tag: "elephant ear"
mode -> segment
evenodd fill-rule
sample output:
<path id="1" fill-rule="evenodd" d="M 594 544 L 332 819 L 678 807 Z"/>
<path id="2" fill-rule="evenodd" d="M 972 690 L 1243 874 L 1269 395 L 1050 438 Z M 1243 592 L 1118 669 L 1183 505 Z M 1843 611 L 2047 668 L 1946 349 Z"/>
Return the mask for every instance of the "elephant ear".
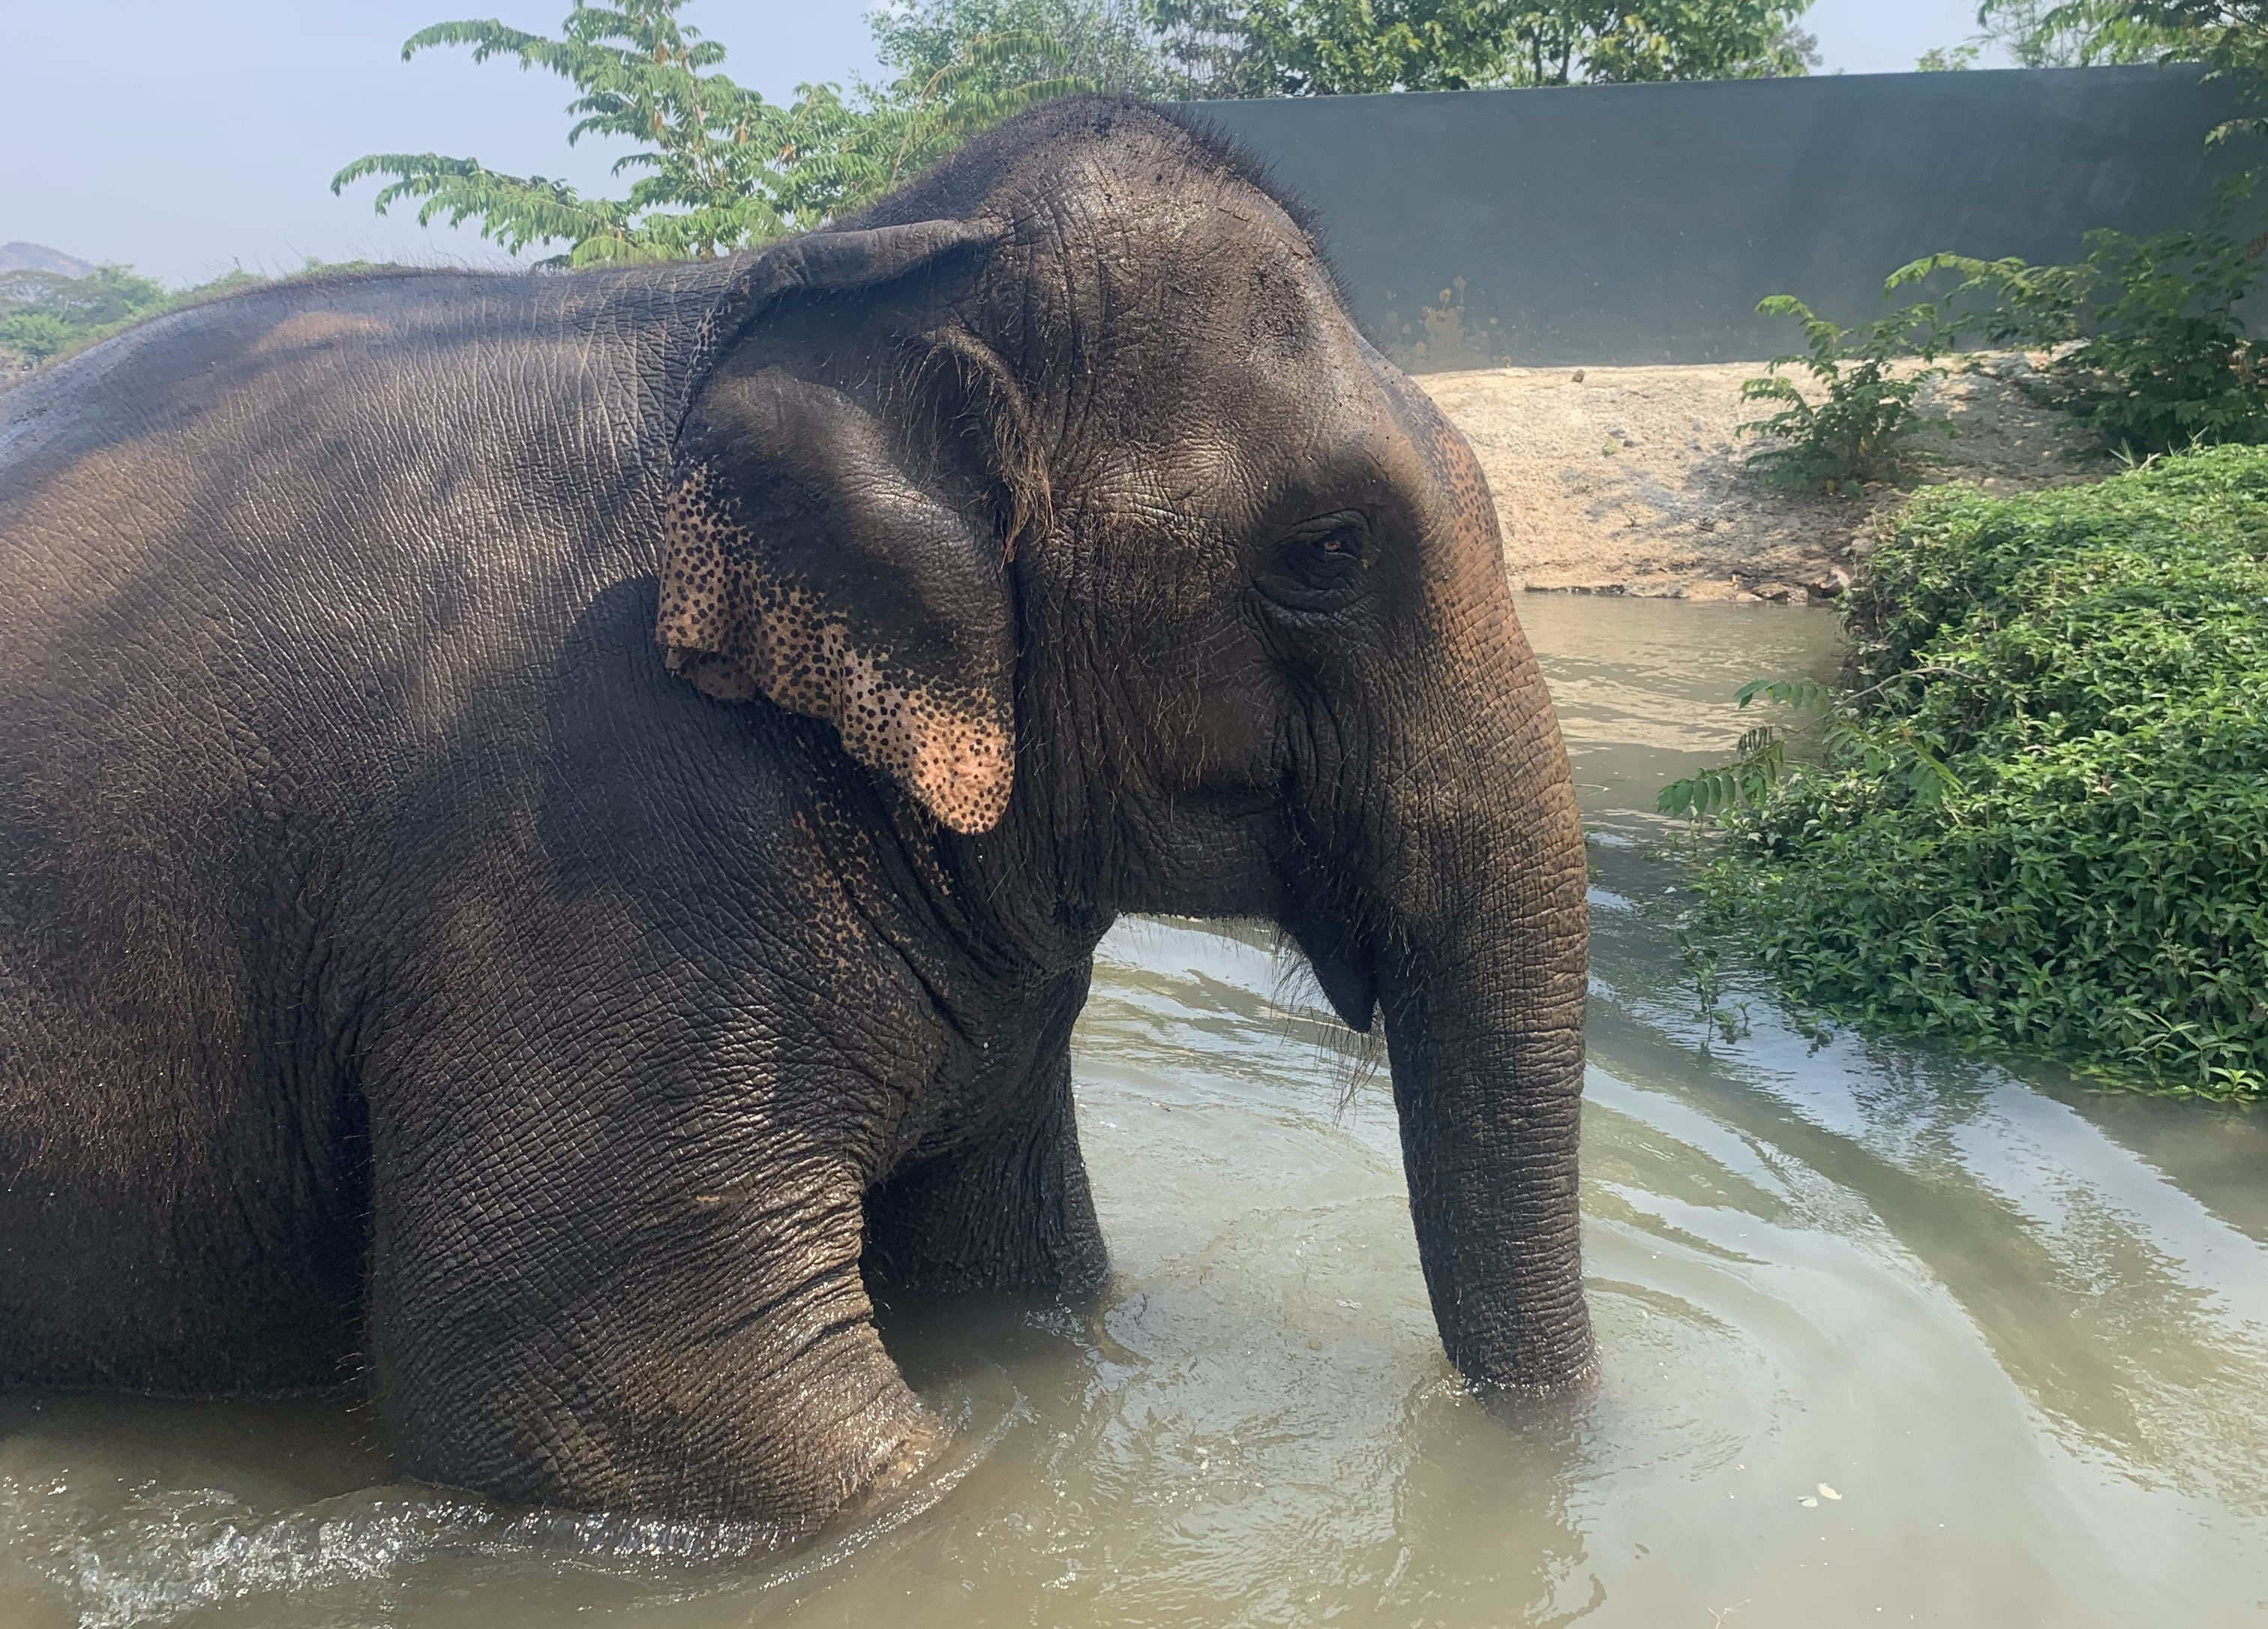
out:
<path id="1" fill-rule="evenodd" d="M 985 494 L 989 478 L 948 479 L 935 425 L 914 436 L 841 391 L 742 349 L 701 387 L 681 431 L 666 510 L 657 634 L 670 668 L 710 695 L 736 702 L 762 695 L 783 708 L 832 724 L 850 756 L 896 781 L 943 825 L 971 835 L 990 829 L 1004 814 L 1013 781 L 1013 632 L 1007 562 L 1014 538 Z M 794 246 L 797 273 L 781 286 L 824 293 L 893 280 L 969 241 L 954 222 L 810 238 Z M 1005 373 L 960 365 L 972 343 L 924 339 L 909 347 L 902 405 L 919 416 L 973 417 L 981 403 L 936 402 L 926 357 L 954 359 L 948 375 Z"/>

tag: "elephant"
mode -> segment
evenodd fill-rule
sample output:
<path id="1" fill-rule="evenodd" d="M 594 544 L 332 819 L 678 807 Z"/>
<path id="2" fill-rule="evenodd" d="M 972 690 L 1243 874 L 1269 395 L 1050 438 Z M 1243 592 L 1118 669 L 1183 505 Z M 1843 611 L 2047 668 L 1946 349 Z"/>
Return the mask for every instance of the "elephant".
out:
<path id="1" fill-rule="evenodd" d="M 1422 1272 L 1448 1362 L 1478 1389 L 1563 1396 L 1596 1373 L 1581 1276 L 1576 1184 L 1587 948 L 1585 838 L 1549 692 L 1513 613 L 1496 513 L 1470 450 L 1425 395 L 1357 333 L 1304 212 L 1250 157 L 1196 119 L 1122 99 L 1071 99 L 1000 123 L 858 214 L 738 256 L 555 273 L 394 268 L 274 283 L 166 315 L 13 387 L 0 409 L 0 1383 L 202 1396 L 360 1387 L 396 1476 L 516 1503 L 770 1522 L 796 1532 L 918 1475 L 944 1439 L 876 1332 L 877 1296 L 983 1290 L 1091 1304 L 1108 1270 L 1078 1136 L 1068 1049 L 1101 936 L 1125 912 L 1270 921 L 1355 1031 L 1382 1024 Z"/>

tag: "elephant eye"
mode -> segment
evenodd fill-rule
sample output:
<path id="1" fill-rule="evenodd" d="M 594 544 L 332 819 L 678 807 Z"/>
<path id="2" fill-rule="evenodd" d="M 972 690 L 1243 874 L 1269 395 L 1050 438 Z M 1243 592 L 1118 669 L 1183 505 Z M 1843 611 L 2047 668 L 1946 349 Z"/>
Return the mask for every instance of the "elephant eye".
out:
<path id="1" fill-rule="evenodd" d="M 1270 598 L 1297 610 L 1330 609 L 1366 586 L 1366 575 L 1374 558 L 1368 519 L 1359 512 L 1343 512 L 1305 521 L 1280 540 L 1256 574 L 1256 586 Z"/>

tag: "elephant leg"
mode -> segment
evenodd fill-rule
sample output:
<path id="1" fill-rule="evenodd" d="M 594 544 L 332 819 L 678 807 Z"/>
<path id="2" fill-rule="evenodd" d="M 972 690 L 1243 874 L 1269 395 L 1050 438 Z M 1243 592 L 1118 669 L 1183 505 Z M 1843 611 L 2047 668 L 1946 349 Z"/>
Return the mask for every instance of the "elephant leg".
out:
<path id="1" fill-rule="evenodd" d="M 834 1140 L 734 1124 L 734 1104 L 658 1068 L 615 1092 L 587 1088 L 565 1095 L 591 1106 L 578 1117 L 532 1078 L 525 1103 L 497 1137 L 379 1139 L 368 1328 L 373 1398 L 399 1474 L 531 1504 L 753 1518 L 800 1531 L 862 1491 L 902 1480 L 925 1460 L 938 1432 L 880 1343 L 860 1269 L 863 1179 Z M 643 1110 L 653 1098 L 682 1094 L 710 1107 L 658 1125 Z"/>
<path id="2" fill-rule="evenodd" d="M 1017 1107 L 977 1138 L 902 1170 L 867 1194 L 865 1271 L 873 1284 L 933 1294 L 989 1289 L 1065 1298 L 1083 1297 L 1101 1286 L 1108 1264 L 1077 1137 L 1068 1043 L 1071 1026 L 1084 999 L 1087 982 L 1083 972 L 1044 1030 L 1017 1095 Z"/>

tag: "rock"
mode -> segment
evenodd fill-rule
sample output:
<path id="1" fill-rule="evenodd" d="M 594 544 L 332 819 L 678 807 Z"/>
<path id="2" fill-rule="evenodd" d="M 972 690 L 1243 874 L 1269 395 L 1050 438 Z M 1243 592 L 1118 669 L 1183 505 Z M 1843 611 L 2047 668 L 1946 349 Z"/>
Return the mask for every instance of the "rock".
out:
<path id="1" fill-rule="evenodd" d="M 1584 382 L 1586 375 L 1584 369 L 1577 368 L 1572 372 L 1572 381 L 1580 384 Z"/>

